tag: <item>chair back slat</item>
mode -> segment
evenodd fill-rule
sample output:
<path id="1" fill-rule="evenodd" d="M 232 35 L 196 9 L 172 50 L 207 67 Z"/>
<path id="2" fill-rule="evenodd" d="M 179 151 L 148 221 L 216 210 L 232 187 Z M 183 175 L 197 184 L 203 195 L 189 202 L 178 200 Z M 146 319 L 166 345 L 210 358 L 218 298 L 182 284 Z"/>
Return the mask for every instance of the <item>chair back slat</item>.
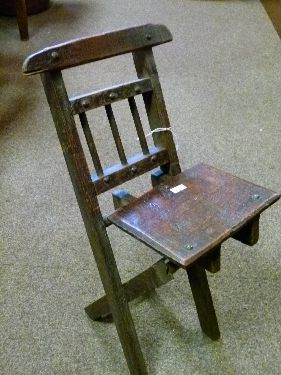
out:
<path id="1" fill-rule="evenodd" d="M 34 74 L 45 71 L 56 70 L 61 70 L 115 56 L 135 51 L 142 48 L 151 47 L 168 42 L 172 40 L 172 35 L 165 25 L 148 24 L 106 33 L 95 36 L 78 39 L 46 48 L 28 57 L 25 61 L 23 67 L 24 74 Z"/>
<path id="2" fill-rule="evenodd" d="M 104 169 L 104 176 L 100 177 L 95 174 L 91 176 L 92 181 L 94 182 L 96 194 L 100 194 L 105 192 L 111 189 L 147 172 L 159 166 L 165 165 L 169 163 L 169 155 L 167 150 L 154 147 L 150 149 L 150 153 L 146 155 L 142 153 L 135 155 L 131 158 L 128 158 L 128 162 L 126 165 L 118 164 Z"/>
<path id="3" fill-rule="evenodd" d="M 144 78 L 150 78 L 152 87 L 152 91 L 143 94 L 143 97 L 150 126 L 152 130 L 159 128 L 170 128 L 170 124 L 163 96 L 158 74 L 152 50 L 151 47 L 133 52 L 133 56 L 136 70 L 139 79 Z M 164 172 L 174 175 L 178 174 L 181 171 L 177 154 L 176 146 L 175 145 L 171 131 L 161 131 L 153 134 L 153 138 L 156 146 L 165 148 L 168 150 L 170 159 L 169 169 Z"/>
<path id="4" fill-rule="evenodd" d="M 172 37 L 168 29 L 161 25 L 145 25 L 72 41 L 45 49 L 31 56 L 25 61 L 23 69 L 26 74 L 33 74 L 40 72 L 43 80 L 48 76 L 48 84 L 52 85 L 52 80 L 59 75 L 58 87 L 63 87 L 62 95 L 65 101 L 63 110 L 71 120 L 66 126 L 75 124 L 74 115 L 79 116 L 82 127 L 95 170 L 94 174 L 90 175 L 87 169 L 87 177 L 94 186 L 95 194 L 99 194 L 160 166 L 162 174 L 174 175 L 180 172 L 180 167 L 167 113 L 152 50 L 153 46 L 170 41 Z M 122 54 L 132 52 L 138 79 L 112 87 L 69 98 L 65 89 L 61 70 L 94 61 Z M 114 140 L 120 162 L 108 168 L 103 167 L 95 143 L 95 137 L 90 128 L 87 117 L 86 112 L 101 106 L 105 107 L 106 114 Z M 142 152 L 132 157 L 127 158 L 121 139 L 113 111 L 114 103 L 127 98 Z M 136 95 L 142 95 L 155 147 L 149 148 L 135 99 Z M 77 130 L 73 128 L 73 132 L 68 132 L 69 142 L 73 141 L 70 137 L 78 137 L 79 153 L 84 152 L 80 150 L 81 143 Z M 59 90 L 51 88 L 46 91 L 47 97 L 60 94 Z M 63 133 L 65 122 L 54 119 L 59 130 Z M 55 105 L 55 96 L 50 104 L 51 110 Z M 67 157 L 70 153 L 62 146 Z M 60 112 L 55 109 L 57 117 Z M 76 181 L 76 185 L 80 183 Z"/>
<path id="5" fill-rule="evenodd" d="M 143 78 L 145 79 L 140 79 L 123 84 L 115 86 L 83 95 L 78 96 L 70 98 L 70 102 L 72 109 L 72 114 L 77 114 L 116 102 L 127 98 L 147 92 L 152 90 L 151 82 L 149 78 Z"/>
<path id="6" fill-rule="evenodd" d="M 148 146 L 145 135 L 143 129 L 139 114 L 136 103 L 134 97 L 129 97 L 128 100 L 131 112 L 134 122 L 138 137 L 141 147 L 143 154 L 148 154 L 149 152 Z"/>
<path id="7" fill-rule="evenodd" d="M 85 112 L 79 114 L 79 116 L 82 127 L 85 137 L 89 150 L 95 169 L 98 176 L 102 176 L 103 175 L 103 171 L 100 160 L 92 134 L 89 125 L 87 117 Z"/>
<path id="8" fill-rule="evenodd" d="M 115 143 L 120 160 L 123 165 L 127 164 L 128 163 L 119 133 L 116 122 L 115 117 L 112 108 L 113 107 L 109 104 L 105 106 L 105 108 L 106 112 L 112 133 Z"/>

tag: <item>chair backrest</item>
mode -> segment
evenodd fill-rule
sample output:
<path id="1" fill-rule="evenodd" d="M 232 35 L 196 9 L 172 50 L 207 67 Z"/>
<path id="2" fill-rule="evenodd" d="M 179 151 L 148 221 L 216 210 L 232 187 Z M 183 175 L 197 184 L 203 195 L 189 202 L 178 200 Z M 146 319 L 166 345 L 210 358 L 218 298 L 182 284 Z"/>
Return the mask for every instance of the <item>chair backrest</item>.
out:
<path id="1" fill-rule="evenodd" d="M 162 131 L 153 133 L 155 147 L 149 149 L 145 136 L 134 96 L 142 94 L 151 130 L 159 128 L 171 129 L 164 101 L 152 50 L 152 47 L 172 40 L 172 35 L 165 26 L 148 24 L 127 29 L 115 31 L 92 37 L 79 39 L 46 48 L 28 57 L 24 63 L 23 70 L 25 74 L 32 74 L 41 73 L 46 94 L 71 177 L 75 168 L 80 170 L 79 176 L 84 173 L 84 177 L 89 178 L 89 172 L 73 116 L 78 115 L 82 126 L 96 173 L 92 174 L 90 178 L 95 188 L 95 193 L 99 194 L 159 166 L 167 174 L 176 174 L 180 172 L 180 168 L 176 150 L 171 131 Z M 138 79 L 120 85 L 71 98 L 67 94 L 62 76 L 61 70 L 123 54 L 130 52 L 134 55 L 133 57 Z M 89 125 L 86 112 L 101 106 L 104 106 L 120 160 L 120 163 L 108 168 L 103 169 Z M 111 104 L 127 98 L 143 153 L 127 158 L 121 140 Z M 80 182 L 75 178 L 75 185 Z"/>

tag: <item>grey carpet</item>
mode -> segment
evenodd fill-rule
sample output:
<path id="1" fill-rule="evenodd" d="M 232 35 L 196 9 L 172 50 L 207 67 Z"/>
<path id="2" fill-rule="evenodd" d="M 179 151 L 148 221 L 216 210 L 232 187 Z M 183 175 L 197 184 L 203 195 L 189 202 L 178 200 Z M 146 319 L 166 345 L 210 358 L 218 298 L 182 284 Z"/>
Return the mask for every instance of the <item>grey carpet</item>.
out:
<path id="1" fill-rule="evenodd" d="M 29 18 L 30 42 L 20 42 L 15 19 L 1 17 L 0 41 L 1 45 L 0 77 L 1 83 L 0 132 L 1 198 L 1 326 L 0 373 L 7 375 L 86 375 L 129 374 L 114 325 L 90 322 L 82 308 L 104 293 L 89 246 L 39 77 L 22 77 L 21 62 L 31 52 L 60 41 L 142 23 L 157 22 L 167 24 L 174 36 L 174 42 L 155 48 L 155 55 L 172 125 L 177 135 L 182 166 L 186 168 L 203 161 L 274 190 L 280 190 L 281 56 L 281 42 L 259 1 L 108 0 L 104 1 L 76 0 L 55 1 L 48 11 Z M 222 335 L 218 342 L 212 342 L 201 333 L 186 275 L 181 270 L 173 281 L 146 299 L 135 301 L 131 309 L 150 374 L 279 375 L 281 370 L 280 333 L 281 320 L 280 301 L 280 202 L 264 213 L 261 219 L 261 239 L 252 249 L 230 239 L 223 246 L 221 271 L 209 278 Z M 65 77 L 69 95 L 130 79 L 134 74 L 131 56 L 122 57 L 72 70 Z M 109 231 L 122 279 L 127 280 L 159 258 L 149 249 L 112 227 Z M 98 110 L 92 113 L 91 122 L 106 164 L 114 160 L 113 143 L 105 129 L 104 112 Z M 120 103 L 120 114 L 117 118 L 121 132 L 126 138 L 126 150 L 132 153 L 138 142 L 126 107 Z M 148 176 L 143 176 L 138 181 L 127 184 L 133 193 L 138 194 L 149 186 Z M 105 212 L 111 212 L 110 194 L 100 198 Z"/>

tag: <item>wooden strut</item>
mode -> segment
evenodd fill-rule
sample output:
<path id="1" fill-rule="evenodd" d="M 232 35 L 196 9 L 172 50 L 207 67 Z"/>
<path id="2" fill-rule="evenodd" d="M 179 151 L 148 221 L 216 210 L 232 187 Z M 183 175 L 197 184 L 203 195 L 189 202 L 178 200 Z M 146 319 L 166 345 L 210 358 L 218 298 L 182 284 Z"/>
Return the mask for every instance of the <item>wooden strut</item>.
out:
<path id="1" fill-rule="evenodd" d="M 201 328 L 204 333 L 213 340 L 219 339 L 220 333 L 215 311 L 206 273 L 206 270 L 212 273 L 217 273 L 220 269 L 220 264 L 221 246 L 217 246 L 210 253 L 197 263 L 186 269 L 194 300 Z M 163 258 L 152 266 L 122 285 L 124 290 L 128 303 L 141 296 L 147 295 L 156 289 L 164 285 L 174 279 L 173 274 L 182 267 L 164 258 Z M 101 321 L 112 321 L 111 310 L 106 296 L 102 297 L 85 308 L 86 313 L 92 320 Z M 251 246 L 257 242 L 258 238 L 258 229 L 259 217 L 257 217 L 232 237 L 245 244 Z M 114 208 L 117 209 L 133 202 L 136 198 L 125 190 L 121 189 L 112 193 L 113 198 Z M 165 174 L 161 171 L 157 171 L 152 174 L 152 181 L 154 186 L 165 180 Z"/>
<path id="2" fill-rule="evenodd" d="M 157 288 L 165 284 L 173 279 L 173 275 L 180 267 L 169 261 L 168 262 L 163 258 L 143 272 L 138 275 L 122 285 L 126 295 L 128 303 L 129 302 L 141 296 L 153 291 Z M 111 320 L 111 310 L 106 296 L 104 296 L 85 308 L 87 315 L 93 320 Z"/>
<path id="3" fill-rule="evenodd" d="M 220 246 L 213 250 L 210 254 L 201 261 L 191 267 L 186 271 L 188 275 L 191 288 L 196 307 L 199 320 L 203 332 L 213 340 L 217 340 L 220 336 L 217 320 L 207 279 L 205 268 L 212 273 L 217 272 L 220 268 Z M 128 302 L 147 294 L 164 285 L 173 279 L 173 274 L 181 267 L 166 259 L 162 258 L 152 266 L 122 285 L 124 291 Z M 103 297 L 92 303 L 85 308 L 87 315 L 93 320 L 112 321 L 111 310 L 106 296 Z M 115 210 L 134 201 L 136 198 L 130 194 L 125 190 L 122 189 L 112 193 Z"/>
<path id="4" fill-rule="evenodd" d="M 126 296 L 123 289 L 114 256 L 99 207 L 93 184 L 91 182 L 88 168 L 76 127 L 74 119 L 72 115 L 68 97 L 62 76 L 60 71 L 42 73 L 41 76 L 45 91 L 50 107 L 59 138 L 81 212 L 90 244 L 93 252 L 108 301 L 110 305 L 115 324 L 126 359 L 129 368 L 132 375 L 147 375 L 146 367 L 132 317 L 129 308 Z"/>

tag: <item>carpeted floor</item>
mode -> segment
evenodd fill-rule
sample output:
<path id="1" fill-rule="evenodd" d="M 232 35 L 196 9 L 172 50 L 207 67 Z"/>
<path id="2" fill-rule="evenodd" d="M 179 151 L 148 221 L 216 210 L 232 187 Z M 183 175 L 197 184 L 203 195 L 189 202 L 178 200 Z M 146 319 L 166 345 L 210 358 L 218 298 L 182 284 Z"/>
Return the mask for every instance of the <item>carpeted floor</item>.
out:
<path id="1" fill-rule="evenodd" d="M 1 49 L 0 72 L 1 94 L 0 121 L 1 215 L 1 324 L 0 373 L 4 375 L 124 375 L 128 372 L 114 325 L 89 321 L 83 308 L 104 293 L 87 239 L 39 77 L 24 77 L 21 73 L 22 60 L 31 52 L 60 41 L 142 23 L 157 22 L 167 24 L 174 36 L 174 42 L 155 48 L 155 56 L 172 125 L 177 135 L 182 166 L 186 168 L 203 161 L 274 190 L 280 190 L 281 154 L 281 106 L 280 97 L 281 75 L 281 42 L 259 1 L 108 0 L 104 1 L 78 0 L 54 0 L 49 11 L 29 17 L 30 41 L 20 43 L 15 19 L 0 17 L 0 41 Z M 213 342 L 202 335 L 186 275 L 183 270 L 176 274 L 175 280 L 158 290 L 148 298 L 135 301 L 131 309 L 150 374 L 215 375 L 279 375 L 281 370 L 280 329 L 281 325 L 280 296 L 280 202 L 262 214 L 260 242 L 251 248 L 229 239 L 222 247 L 222 271 L 209 278 L 222 335 L 219 341 Z M 69 94 L 78 93 L 135 78 L 131 56 L 122 57 L 71 70 L 65 77 Z M 149 249 L 114 228 L 109 231 L 122 279 L 127 280 L 160 258 Z M 91 122 L 106 164 L 114 160 L 113 143 L 105 126 L 103 111 L 92 111 Z M 137 143 L 133 126 L 129 121 L 129 110 L 120 104 L 121 112 L 117 119 L 121 132 L 126 138 L 126 150 L 132 153 Z M 126 185 L 137 195 L 149 186 L 148 175 Z M 100 197 L 105 213 L 112 210 L 110 193 Z"/>

